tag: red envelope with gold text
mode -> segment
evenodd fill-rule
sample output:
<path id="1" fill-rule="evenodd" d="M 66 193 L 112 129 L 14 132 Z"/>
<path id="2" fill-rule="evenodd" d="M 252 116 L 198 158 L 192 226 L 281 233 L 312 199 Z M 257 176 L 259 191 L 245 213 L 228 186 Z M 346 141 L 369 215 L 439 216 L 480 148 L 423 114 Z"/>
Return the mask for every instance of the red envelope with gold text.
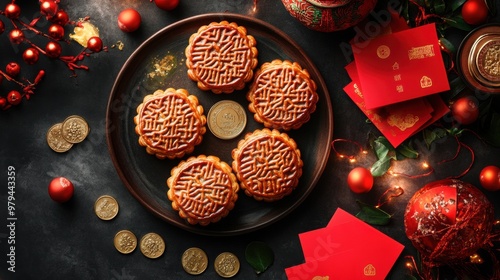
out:
<path id="1" fill-rule="evenodd" d="M 355 62 L 359 77 L 360 85 L 363 90 L 366 109 L 372 109 L 449 90 L 450 88 L 445 67 L 439 45 L 435 24 L 429 24 L 377 37 L 371 40 L 367 46 L 354 53 Z"/>
<path id="2" fill-rule="evenodd" d="M 401 244 L 352 215 L 339 208 L 335 213 L 327 227 L 300 234 L 299 237 L 306 262 L 302 264 L 288 268 L 285 271 L 289 280 L 316 279 L 342 280 L 349 279 L 355 280 L 364 279 L 381 280 L 385 278 L 404 248 Z"/>

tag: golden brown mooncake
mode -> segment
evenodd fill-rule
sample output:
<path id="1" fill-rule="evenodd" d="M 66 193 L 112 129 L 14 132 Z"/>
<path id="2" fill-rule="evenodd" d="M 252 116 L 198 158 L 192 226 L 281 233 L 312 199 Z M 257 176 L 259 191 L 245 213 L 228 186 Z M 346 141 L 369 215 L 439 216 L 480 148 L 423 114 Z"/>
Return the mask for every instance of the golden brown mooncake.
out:
<path id="1" fill-rule="evenodd" d="M 265 128 L 247 134 L 244 139 L 239 141 L 237 148 L 232 150 L 232 167 L 240 183 L 240 187 L 244 190 L 245 194 L 256 199 L 270 202 L 278 200 L 291 193 L 296 187 L 302 174 L 303 161 L 301 159 L 300 151 L 297 147 L 296 142 L 285 133 L 281 133 L 277 130 L 270 130 Z"/>
<path id="2" fill-rule="evenodd" d="M 253 78 L 253 71 L 258 62 L 257 58 L 258 52 L 256 47 L 256 41 L 254 37 L 247 34 L 246 28 L 233 22 L 222 21 L 220 22 L 213 22 L 208 25 L 201 26 L 198 31 L 190 36 L 189 44 L 185 50 L 188 77 L 197 83 L 198 87 L 203 90 L 210 90 L 215 93 L 230 93 L 244 88 L 245 84 Z"/>
<path id="3" fill-rule="evenodd" d="M 197 157 L 193 157 L 181 162 L 171 170 L 171 175 L 167 180 L 168 189 L 167 196 L 171 203 L 174 210 L 178 211 L 180 217 L 186 219 L 188 223 L 193 224 L 207 225 L 218 221 L 227 215 L 233 208 L 238 197 L 239 186 L 235 176 L 232 172 L 231 167 L 217 157 L 201 155 Z"/>
<path id="4" fill-rule="evenodd" d="M 197 97 L 189 94 L 187 90 L 169 88 L 165 91 L 159 90 L 155 91 L 153 94 L 145 96 L 143 102 L 137 108 L 137 115 L 133 118 L 136 125 L 135 131 L 139 136 L 138 143 L 146 148 L 147 153 L 154 155 L 160 159 L 168 158 L 172 159 L 181 157 L 192 152 L 196 145 L 200 144 L 206 131 L 206 117 L 203 113 L 203 108 L 199 103 Z"/>
<path id="5" fill-rule="evenodd" d="M 298 63 L 285 60 L 273 60 L 275 61 L 265 63 L 256 71 L 254 79 L 247 96 L 249 103 L 249 109 L 254 115 L 254 119 L 258 122 L 263 123 L 265 127 L 284 130 L 297 129 L 309 120 L 311 115 L 316 109 L 316 104 L 319 98 L 316 91 L 317 87 L 315 82 L 311 79 L 307 70 L 302 68 Z"/>

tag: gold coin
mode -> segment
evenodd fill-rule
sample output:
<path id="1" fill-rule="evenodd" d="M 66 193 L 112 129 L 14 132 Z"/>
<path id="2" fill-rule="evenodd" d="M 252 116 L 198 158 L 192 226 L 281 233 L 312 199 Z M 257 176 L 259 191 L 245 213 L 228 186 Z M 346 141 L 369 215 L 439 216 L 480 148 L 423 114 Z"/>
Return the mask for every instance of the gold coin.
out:
<path id="1" fill-rule="evenodd" d="M 104 195 L 99 197 L 96 201 L 94 205 L 94 209 L 95 213 L 100 219 L 105 220 L 110 220 L 114 218 L 118 214 L 119 208 L 118 201 L 117 203 L 116 199 L 111 196 L 107 195 Z"/>
<path id="2" fill-rule="evenodd" d="M 62 136 L 67 142 L 75 144 L 83 141 L 88 135 L 89 131 L 89 127 L 86 121 L 81 117 L 76 115 L 72 115 L 65 119 L 62 125 Z"/>
<path id="3" fill-rule="evenodd" d="M 244 108 L 238 103 L 234 101 L 227 100 L 223 100 L 218 102 L 212 106 L 208 113 L 208 119 L 207 123 L 210 130 L 215 136 L 221 139 L 225 140 L 234 138 L 238 136 L 244 129 L 246 125 L 247 121 L 246 114 Z"/>
<path id="4" fill-rule="evenodd" d="M 121 253 L 124 254 L 128 254 L 134 251 L 137 246 L 137 239 L 136 237 L 131 231 L 127 230 L 122 230 L 117 233 L 116 234 L 114 238 L 114 245 L 117 250 Z"/>
<path id="5" fill-rule="evenodd" d="M 161 236 L 155 233 L 148 233 L 142 237 L 140 243 L 140 249 L 143 254 L 147 257 L 153 259 L 160 257 L 164 252 L 165 248 L 165 244 L 164 241 Z"/>
<path id="6" fill-rule="evenodd" d="M 198 275 L 204 272 L 208 265 L 208 258 L 205 252 L 199 248 L 193 247 L 186 250 L 183 254 L 181 259 L 184 270 L 188 273 L 192 275 Z"/>
<path id="7" fill-rule="evenodd" d="M 228 278 L 232 277 L 237 274 L 240 268 L 240 263 L 237 257 L 233 254 L 229 252 L 223 252 L 216 257 L 214 265 L 216 271 L 221 277 Z"/>
<path id="8" fill-rule="evenodd" d="M 47 133 L 46 138 L 48 144 L 51 149 L 56 152 L 61 153 L 68 151 L 73 145 L 73 144 L 66 141 L 62 136 L 62 123 L 58 123 L 49 128 L 49 129 Z"/>

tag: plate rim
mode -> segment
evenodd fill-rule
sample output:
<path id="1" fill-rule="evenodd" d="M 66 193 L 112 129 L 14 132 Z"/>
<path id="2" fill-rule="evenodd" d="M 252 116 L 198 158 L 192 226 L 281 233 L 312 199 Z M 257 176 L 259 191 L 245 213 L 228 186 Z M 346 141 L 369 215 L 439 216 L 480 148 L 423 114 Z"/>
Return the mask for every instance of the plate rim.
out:
<path id="1" fill-rule="evenodd" d="M 324 79 L 314 63 L 305 52 L 288 34 L 269 23 L 255 17 L 246 15 L 226 12 L 227 13 L 208 13 L 191 16 L 172 23 L 164 27 L 150 36 L 135 49 L 126 60 L 120 69 L 116 77 L 110 92 L 106 109 L 106 141 L 108 152 L 114 167 L 120 179 L 127 189 L 140 204 L 156 216 L 172 225 L 190 232 L 203 235 L 214 236 L 232 236 L 252 232 L 268 226 L 287 216 L 297 208 L 309 195 L 316 186 L 326 167 L 331 150 L 329 145 L 333 138 L 334 118 L 330 95 Z M 141 52 L 145 48 L 163 34 L 193 21 L 205 21 L 218 18 L 219 22 L 224 20 L 232 22 L 238 22 L 238 20 L 252 22 L 276 33 L 276 37 L 280 37 L 290 44 L 312 67 L 306 69 L 319 78 L 315 81 L 318 87 L 324 91 L 325 104 L 328 117 L 327 124 L 328 128 L 326 132 L 328 145 L 325 145 L 325 150 L 321 151 L 323 155 L 320 161 L 317 176 L 313 171 L 311 185 L 300 198 L 278 215 L 259 225 L 240 229 L 221 231 L 203 229 L 205 228 L 180 223 L 162 215 L 161 211 L 151 206 L 137 191 L 133 184 L 127 180 L 123 170 L 117 159 L 117 148 L 113 146 L 114 141 L 111 129 L 114 124 L 111 120 L 113 113 L 111 109 L 115 95 L 120 95 L 117 91 L 124 78 L 125 72 L 130 65 Z"/>

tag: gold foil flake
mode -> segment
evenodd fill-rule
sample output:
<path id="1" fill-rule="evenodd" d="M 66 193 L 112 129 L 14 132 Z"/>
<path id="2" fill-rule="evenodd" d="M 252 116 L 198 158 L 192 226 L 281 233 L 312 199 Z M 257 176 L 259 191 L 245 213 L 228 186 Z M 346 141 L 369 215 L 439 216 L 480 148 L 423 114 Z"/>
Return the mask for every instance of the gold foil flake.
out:
<path id="1" fill-rule="evenodd" d="M 93 37 L 99 37 L 99 30 L 96 26 L 85 20 L 80 20 L 74 29 L 74 33 L 70 34 L 69 37 L 84 47 L 87 47 L 87 43 L 90 38 Z"/>
<path id="2" fill-rule="evenodd" d="M 111 46 L 111 48 L 116 48 L 121 51 L 124 49 L 124 43 L 122 41 L 118 40 L 116 43 Z"/>
<path id="3" fill-rule="evenodd" d="M 161 77 L 165 77 L 169 75 L 176 67 L 177 65 L 176 57 L 170 54 L 167 54 L 167 55 L 160 59 L 154 59 L 152 63 L 153 65 L 153 71 L 146 75 L 150 78 Z"/>

